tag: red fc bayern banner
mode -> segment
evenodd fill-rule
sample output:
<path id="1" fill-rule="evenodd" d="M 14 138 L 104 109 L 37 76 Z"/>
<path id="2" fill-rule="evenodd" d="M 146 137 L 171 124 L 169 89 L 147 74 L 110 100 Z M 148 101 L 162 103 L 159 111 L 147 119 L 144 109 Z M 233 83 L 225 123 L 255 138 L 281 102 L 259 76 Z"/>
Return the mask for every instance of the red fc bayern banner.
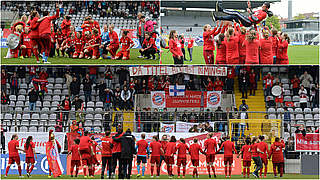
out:
<path id="1" fill-rule="evenodd" d="M 300 133 L 299 134 L 295 134 L 295 150 L 298 151 L 320 151 L 319 140 L 319 134 L 317 133 L 309 133 L 304 136 Z"/>

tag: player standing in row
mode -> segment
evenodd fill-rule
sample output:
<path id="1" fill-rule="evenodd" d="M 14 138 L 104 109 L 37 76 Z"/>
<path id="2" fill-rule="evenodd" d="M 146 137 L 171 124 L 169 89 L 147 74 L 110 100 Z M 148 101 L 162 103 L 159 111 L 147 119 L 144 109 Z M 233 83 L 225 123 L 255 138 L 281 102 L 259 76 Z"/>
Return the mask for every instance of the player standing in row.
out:
<path id="1" fill-rule="evenodd" d="M 8 144 L 9 157 L 9 161 L 7 166 L 6 168 L 6 172 L 4 177 L 6 178 L 10 168 L 12 164 L 16 163 L 18 167 L 19 177 L 19 178 L 23 178 L 23 176 L 21 174 L 21 168 L 20 161 L 19 150 L 24 152 L 26 151 L 20 148 L 19 147 L 19 143 L 18 139 L 19 139 L 17 134 L 13 134 L 11 140 Z"/>
<path id="2" fill-rule="evenodd" d="M 85 131 L 83 136 L 80 137 L 79 149 L 80 155 L 82 162 L 84 176 L 86 179 L 87 175 L 87 169 L 89 172 L 89 176 L 93 175 L 92 174 L 92 162 L 93 150 L 91 145 L 92 141 L 90 137 L 88 135 L 88 131 Z"/>
<path id="3" fill-rule="evenodd" d="M 225 178 L 227 178 L 227 170 L 229 166 L 229 178 L 231 178 L 231 174 L 233 161 L 233 150 L 236 155 L 237 153 L 234 143 L 229 140 L 230 138 L 228 135 L 226 138 L 227 140 L 223 142 L 221 146 L 218 150 L 217 153 L 223 148 L 224 148 L 224 156 L 225 172 Z"/>
<path id="4" fill-rule="evenodd" d="M 190 144 L 189 152 L 191 156 L 191 161 L 194 168 L 193 171 L 193 178 L 195 177 L 199 178 L 198 169 L 197 169 L 199 165 L 199 153 L 205 154 L 205 152 L 203 151 L 201 147 L 198 143 L 198 139 L 196 138 L 194 138 L 193 141 L 194 142 L 191 146 Z"/>
<path id="5" fill-rule="evenodd" d="M 71 153 L 72 157 L 71 155 L 71 167 L 70 171 L 71 177 L 73 177 L 73 173 L 75 167 L 76 168 L 75 173 L 75 177 L 79 176 L 78 175 L 79 167 L 81 166 L 79 148 L 80 139 L 75 139 L 70 151 L 68 153 L 68 157 Z"/>
<path id="6" fill-rule="evenodd" d="M 110 136 L 111 132 L 110 131 L 106 131 L 105 133 L 105 137 L 104 137 L 101 139 L 102 143 L 102 147 L 101 154 L 102 162 L 101 179 L 104 179 L 104 173 L 107 165 L 107 174 L 110 180 L 111 176 L 112 168 L 112 147 L 113 149 L 112 138 Z"/>
<path id="7" fill-rule="evenodd" d="M 35 162 L 35 158 L 36 160 L 37 158 L 35 151 L 35 143 L 33 143 L 33 138 L 32 136 L 28 136 L 28 137 L 24 146 L 25 151 L 26 155 L 26 157 L 25 161 L 27 165 L 26 172 L 27 170 L 27 176 L 29 177 L 32 175 L 30 175 L 34 167 Z M 31 163 L 31 168 L 30 166 Z"/>
<path id="8" fill-rule="evenodd" d="M 203 48 L 203 54 L 206 64 L 214 64 L 214 52 L 215 48 L 214 41 L 214 37 L 220 33 L 221 32 L 222 24 L 224 22 L 221 22 L 220 26 L 213 29 L 212 28 L 209 24 L 207 24 L 204 26 L 203 39 L 204 43 Z M 217 22 L 217 26 L 219 23 L 220 22 Z"/>
<path id="9" fill-rule="evenodd" d="M 238 156 L 238 159 L 240 155 L 242 155 L 243 163 L 243 178 L 247 177 L 246 176 L 246 174 L 248 179 L 250 176 L 251 159 L 251 152 L 249 152 L 249 150 L 251 147 L 251 143 L 250 139 L 246 139 L 246 145 L 242 146 L 242 147 Z"/>
<path id="10" fill-rule="evenodd" d="M 209 178 L 211 178 L 210 170 L 210 166 L 212 168 L 213 174 L 216 179 L 215 169 L 214 164 L 213 164 L 215 160 L 215 153 L 217 149 L 217 144 L 216 140 L 211 137 L 213 137 L 213 133 L 209 133 L 207 136 L 208 139 L 204 142 L 204 146 L 205 148 L 204 152 L 206 153 L 207 171 L 208 169 Z"/>
<path id="11" fill-rule="evenodd" d="M 165 161 L 167 165 L 167 170 L 169 178 L 172 178 L 174 176 L 173 173 L 173 167 L 172 167 L 174 164 L 174 155 L 176 151 L 176 140 L 175 136 L 171 136 L 170 139 L 170 140 L 166 145 L 164 151 L 165 149 Z"/>
<path id="12" fill-rule="evenodd" d="M 258 146 L 259 150 L 263 152 L 261 153 L 259 153 L 259 155 L 261 159 L 262 163 L 264 166 L 264 177 L 265 179 L 267 174 L 268 160 L 268 155 L 269 151 L 268 149 L 268 145 L 265 141 L 265 137 L 262 135 L 263 136 L 259 136 L 260 141 L 261 141 Z M 260 170 L 260 175 L 262 178 L 262 173 L 263 169 L 262 167 Z"/>
<path id="13" fill-rule="evenodd" d="M 151 154 L 151 158 L 150 162 L 151 166 L 151 178 L 153 178 L 154 167 L 156 164 L 156 169 L 157 179 L 160 175 L 160 168 L 161 164 L 160 157 L 162 153 L 163 155 L 163 149 L 161 144 L 158 140 L 158 136 L 153 136 L 153 140 L 150 144 Z"/>
<path id="14" fill-rule="evenodd" d="M 275 141 L 271 146 L 270 149 L 269 160 L 272 156 L 273 169 L 274 173 L 274 177 L 277 178 L 277 166 L 281 178 L 283 175 L 284 165 L 283 148 L 285 148 L 285 145 L 282 139 L 281 142 L 279 137 L 277 137 L 276 136 Z"/>
<path id="15" fill-rule="evenodd" d="M 181 45 L 178 38 L 178 34 L 176 30 L 172 30 L 170 33 L 169 38 L 169 49 L 173 56 L 174 62 L 174 64 L 183 64 L 183 54 L 181 50 Z"/>
<path id="16" fill-rule="evenodd" d="M 180 142 L 177 146 L 178 155 L 177 156 L 177 170 L 178 178 L 181 178 L 180 173 L 180 168 L 182 164 L 183 167 L 183 174 L 182 178 L 185 178 L 186 171 L 187 159 L 187 151 L 189 151 L 189 148 L 185 142 L 185 139 L 181 138 L 180 137 Z"/>
<path id="17" fill-rule="evenodd" d="M 263 153 L 262 154 L 264 153 L 259 149 L 258 144 L 259 146 L 260 140 L 256 137 L 254 137 L 252 141 L 252 144 L 249 150 L 252 154 L 252 159 L 254 162 L 256 166 L 256 167 L 255 171 L 252 174 L 257 178 L 259 177 L 258 173 L 261 168 L 262 170 L 262 161 L 259 155 L 259 153 Z"/>
<path id="18" fill-rule="evenodd" d="M 142 178 L 144 178 L 145 170 L 145 165 L 146 165 L 149 152 L 149 149 L 147 141 L 145 139 L 145 134 L 141 134 L 141 140 L 138 141 L 136 145 L 137 153 L 137 177 L 139 177 L 141 176 L 140 171 L 140 165 L 142 161 Z"/>

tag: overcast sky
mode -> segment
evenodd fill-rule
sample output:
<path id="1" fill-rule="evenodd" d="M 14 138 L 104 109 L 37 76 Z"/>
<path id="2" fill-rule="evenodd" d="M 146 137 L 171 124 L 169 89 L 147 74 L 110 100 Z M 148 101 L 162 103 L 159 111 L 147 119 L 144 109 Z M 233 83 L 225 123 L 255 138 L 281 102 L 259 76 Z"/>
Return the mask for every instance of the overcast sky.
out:
<path id="1" fill-rule="evenodd" d="M 319 12 L 320 2 L 319 0 L 292 0 L 293 2 L 293 16 L 295 16 L 301 13 Z M 270 9 L 275 15 L 279 15 L 282 17 L 287 18 L 288 16 L 288 0 L 281 0 L 281 2 L 276 3 L 272 4 Z"/>

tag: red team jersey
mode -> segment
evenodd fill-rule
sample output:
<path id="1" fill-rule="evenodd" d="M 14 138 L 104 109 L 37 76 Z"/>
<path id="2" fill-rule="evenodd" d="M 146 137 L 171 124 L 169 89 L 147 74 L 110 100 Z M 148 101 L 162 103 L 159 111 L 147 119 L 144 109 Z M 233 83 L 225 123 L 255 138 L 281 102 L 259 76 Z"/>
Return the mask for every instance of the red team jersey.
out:
<path id="1" fill-rule="evenodd" d="M 70 150 L 72 154 L 71 160 L 80 160 L 79 147 L 79 145 L 75 144 L 73 146 L 72 144 L 71 150 Z"/>
<path id="2" fill-rule="evenodd" d="M 215 91 L 222 91 L 223 89 L 224 84 L 223 81 L 219 80 L 220 81 L 215 81 L 213 86 L 214 86 Z"/>
<path id="3" fill-rule="evenodd" d="M 177 38 L 173 39 L 170 39 L 169 42 L 169 47 L 171 54 L 172 52 L 173 57 L 183 56 L 183 54 L 181 50 L 181 45 Z"/>
<path id="4" fill-rule="evenodd" d="M 239 37 L 237 36 L 232 36 L 234 37 L 230 37 L 229 42 L 226 37 L 224 41 L 224 42 L 226 46 L 226 63 L 229 64 L 239 64 Z"/>
<path id="5" fill-rule="evenodd" d="M 160 142 L 154 141 L 152 142 L 151 142 L 149 146 L 150 146 L 152 153 L 151 151 L 151 156 L 160 156 L 161 154 L 161 148 L 162 146 Z"/>
<path id="6" fill-rule="evenodd" d="M 110 32 L 109 31 L 110 45 L 119 45 L 119 39 L 117 33 L 114 31 Z"/>
<path id="7" fill-rule="evenodd" d="M 267 13 L 265 11 L 261 10 L 258 10 L 253 12 L 253 16 L 257 18 L 258 19 L 257 21 L 253 20 L 251 16 L 249 16 L 250 21 L 255 22 L 257 24 L 258 24 L 267 17 Z"/>
<path id="8" fill-rule="evenodd" d="M 102 148 L 101 153 L 102 157 L 111 157 L 112 155 L 112 149 L 111 147 L 112 143 L 112 139 L 109 137 L 104 137 L 101 139 L 102 143 Z"/>
<path id="9" fill-rule="evenodd" d="M 50 34 L 51 32 L 51 21 L 59 17 L 59 9 L 57 9 L 56 12 L 57 13 L 53 16 L 46 17 L 45 19 L 40 22 L 39 29 L 39 34 L 40 36 L 44 34 Z"/>
<path id="10" fill-rule="evenodd" d="M 138 150 L 137 155 L 143 155 L 143 156 L 147 155 L 147 151 L 148 145 L 147 141 L 143 139 L 142 139 L 137 142 Z"/>
<path id="11" fill-rule="evenodd" d="M 134 43 L 131 38 L 127 37 L 121 37 L 120 42 L 122 49 L 121 50 L 125 51 L 129 50 L 130 46 Z"/>
<path id="12" fill-rule="evenodd" d="M 194 40 L 193 39 L 189 39 L 188 42 L 188 48 L 193 48 L 194 42 Z"/>
<path id="13" fill-rule="evenodd" d="M 166 146 L 168 142 L 169 141 L 161 141 L 160 140 L 161 146 L 165 153 Z M 163 154 L 161 153 L 161 155 L 165 155 Z"/>
<path id="14" fill-rule="evenodd" d="M 259 153 L 259 155 L 262 159 L 266 159 L 267 158 L 268 148 L 268 144 L 265 142 L 260 142 L 258 145 L 259 150 L 263 152 L 263 154 Z"/>
<path id="15" fill-rule="evenodd" d="M 173 156 L 173 155 L 176 151 L 176 143 L 174 142 L 168 142 L 165 147 L 165 156 Z"/>
<path id="16" fill-rule="evenodd" d="M 288 43 L 285 39 L 284 41 L 279 41 L 278 46 L 277 59 L 284 60 L 288 60 L 288 56 L 287 51 L 288 47 Z M 283 64 L 287 64 L 288 62 L 289 61 L 286 61 L 282 62 L 279 63 Z"/>
<path id="17" fill-rule="evenodd" d="M 179 143 L 177 146 L 178 156 L 178 158 L 186 158 L 187 150 L 189 149 L 187 145 L 183 143 Z"/>
<path id="18" fill-rule="evenodd" d="M 190 155 L 191 155 L 191 159 L 195 159 L 198 160 L 199 158 L 199 154 L 200 152 L 204 154 L 203 150 L 202 150 L 200 145 L 198 144 L 192 144 L 189 149 Z"/>
<path id="19" fill-rule="evenodd" d="M 89 136 L 81 136 L 80 139 L 79 149 L 82 150 L 90 150 L 90 145 L 92 142 L 92 141 Z"/>
<path id="20" fill-rule="evenodd" d="M 282 142 L 275 142 L 271 145 L 270 150 L 270 157 L 272 157 L 272 161 L 273 163 L 277 163 L 284 162 L 283 152 L 282 150 L 285 146 L 286 145 Z"/>
<path id="21" fill-rule="evenodd" d="M 260 39 L 260 64 L 273 64 L 273 42 L 271 38 L 267 39 Z"/>
<path id="22" fill-rule="evenodd" d="M 8 143 L 9 157 L 15 157 L 19 156 L 18 149 L 16 148 L 19 148 L 19 142 L 16 140 L 12 140 Z"/>
<path id="23" fill-rule="evenodd" d="M 27 49 L 31 48 L 32 46 L 31 47 L 30 37 L 30 33 L 26 34 L 27 33 L 22 33 L 21 35 L 23 43 L 23 45 L 25 45 Z"/>
<path id="24" fill-rule="evenodd" d="M 258 157 L 259 155 L 258 151 L 257 153 L 258 143 L 256 143 L 250 146 L 252 147 L 250 148 L 252 155 L 252 157 Z"/>
<path id="25" fill-rule="evenodd" d="M 251 152 L 250 154 L 249 150 L 251 147 L 251 145 L 246 145 L 242 146 L 241 150 L 243 154 L 243 160 L 246 161 L 251 161 Z"/>
<path id="26" fill-rule="evenodd" d="M 204 146 L 206 150 L 206 154 L 215 154 L 216 149 L 217 145 L 217 143 L 215 139 L 210 139 L 212 138 L 208 139 L 204 142 Z"/>
<path id="27" fill-rule="evenodd" d="M 259 64 L 259 50 L 260 44 L 259 40 L 256 39 L 251 42 L 250 42 L 246 40 L 245 40 L 243 44 L 246 48 L 246 55 L 245 64 Z"/>
<path id="28" fill-rule="evenodd" d="M 234 143 L 228 140 L 224 142 L 223 142 L 221 146 L 218 151 L 220 151 L 223 147 L 224 149 L 224 157 L 233 157 L 233 150 L 236 154 L 237 152 L 235 148 Z"/>
<path id="29" fill-rule="evenodd" d="M 31 141 L 27 150 L 26 147 L 26 143 L 24 146 L 25 151 L 26 155 L 26 157 L 34 157 L 33 148 L 35 148 L 35 144 L 32 142 Z"/>
<path id="30" fill-rule="evenodd" d="M 58 44 L 61 45 L 63 41 L 63 35 L 61 34 L 56 33 L 55 36 L 55 38 Z"/>
<path id="31" fill-rule="evenodd" d="M 213 51 L 215 50 L 214 41 L 214 36 L 215 36 L 220 33 L 221 29 L 219 28 L 218 32 L 216 26 L 213 30 L 209 31 L 207 31 L 203 32 L 203 37 L 204 45 L 203 50 L 208 50 Z"/>
<path id="32" fill-rule="evenodd" d="M 156 49 L 157 51 L 157 49 L 154 38 L 150 38 L 148 39 L 144 39 L 144 40 L 143 44 L 147 46 L 148 49 L 150 47 Z"/>

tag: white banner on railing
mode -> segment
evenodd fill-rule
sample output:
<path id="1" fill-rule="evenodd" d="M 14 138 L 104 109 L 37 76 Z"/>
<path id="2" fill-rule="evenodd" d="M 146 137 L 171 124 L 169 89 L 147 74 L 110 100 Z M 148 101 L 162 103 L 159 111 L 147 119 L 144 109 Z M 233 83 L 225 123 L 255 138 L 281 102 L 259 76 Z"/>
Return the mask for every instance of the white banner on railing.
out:
<path id="1" fill-rule="evenodd" d="M 178 133 L 189 132 L 190 128 L 194 126 L 195 125 L 199 125 L 199 123 L 195 123 L 183 122 L 176 122 L 176 132 Z M 210 126 L 214 129 L 214 122 L 209 122 Z"/>
<path id="2" fill-rule="evenodd" d="M 35 144 L 35 152 L 38 153 L 42 154 L 46 154 L 46 152 L 45 145 L 49 138 L 48 132 L 6 132 L 5 135 L 5 148 L 7 153 L 8 151 L 8 142 L 10 141 L 13 134 L 17 134 L 19 138 L 19 144 L 20 148 L 24 149 L 24 146 L 28 136 L 32 136 L 33 137 L 33 141 Z M 62 148 L 62 151 L 64 148 L 64 142 L 66 133 L 58 132 L 54 132 L 55 138 L 58 141 Z"/>
<path id="3" fill-rule="evenodd" d="M 209 76 L 227 76 L 227 67 L 207 66 L 183 66 L 179 67 L 175 66 L 134 66 L 129 68 L 130 72 L 130 76 L 134 76 L 155 75 L 171 75 L 181 73 L 198 75 Z"/>

